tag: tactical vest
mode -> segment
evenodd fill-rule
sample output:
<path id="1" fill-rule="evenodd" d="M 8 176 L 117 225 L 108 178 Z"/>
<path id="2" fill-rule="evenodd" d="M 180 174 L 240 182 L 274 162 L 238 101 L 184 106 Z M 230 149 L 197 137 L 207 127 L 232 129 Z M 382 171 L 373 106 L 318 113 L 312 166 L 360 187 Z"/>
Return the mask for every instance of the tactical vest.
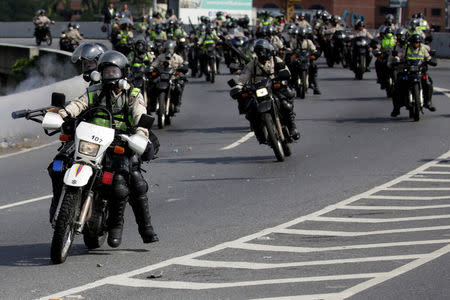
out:
<path id="1" fill-rule="evenodd" d="M 416 50 L 410 47 L 407 47 L 406 55 L 406 59 L 409 60 L 419 60 L 424 61 L 425 57 L 425 52 L 426 50 L 424 46 L 423 45 L 419 45 L 421 46 Z"/>
<path id="2" fill-rule="evenodd" d="M 382 49 L 391 49 L 395 47 L 396 41 L 395 43 L 395 38 L 393 37 L 389 38 L 384 38 L 382 41 Z"/>
<path id="3" fill-rule="evenodd" d="M 119 113 L 113 114 L 113 118 L 116 130 L 121 130 L 119 131 L 128 132 L 129 126 L 133 126 L 133 120 L 132 115 L 128 113 L 128 109 L 127 105 L 131 106 L 127 101 L 123 101 L 121 109 Z M 105 127 L 109 127 L 109 119 L 108 115 L 104 112 L 98 111 L 95 115 L 91 122 L 91 123 L 96 125 Z M 92 107 L 98 105 L 100 100 L 97 93 L 93 92 L 88 93 L 89 102 L 89 106 Z M 130 94 L 130 98 L 135 98 L 140 93 L 140 89 L 136 88 L 133 88 Z M 116 103 L 112 103 L 112 108 L 116 108 Z M 125 119 L 128 118 L 128 121 Z M 127 122 L 129 125 L 128 127 Z M 123 97 L 123 95 L 120 96 Z"/>

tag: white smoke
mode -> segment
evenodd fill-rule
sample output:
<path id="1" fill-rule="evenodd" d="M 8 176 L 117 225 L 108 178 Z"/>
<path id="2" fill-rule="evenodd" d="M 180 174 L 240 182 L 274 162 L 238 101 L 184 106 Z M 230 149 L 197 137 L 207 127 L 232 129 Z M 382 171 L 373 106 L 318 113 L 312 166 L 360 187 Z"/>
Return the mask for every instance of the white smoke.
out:
<path id="1" fill-rule="evenodd" d="M 49 85 L 57 82 L 77 75 L 77 71 L 75 66 L 69 61 L 62 62 L 58 60 L 56 56 L 50 54 L 39 57 L 36 68 L 27 68 L 25 71 L 26 79 L 20 82 L 15 88 L 11 89 L 7 89 L 6 94 L 8 95 L 22 92 L 27 91 Z"/>

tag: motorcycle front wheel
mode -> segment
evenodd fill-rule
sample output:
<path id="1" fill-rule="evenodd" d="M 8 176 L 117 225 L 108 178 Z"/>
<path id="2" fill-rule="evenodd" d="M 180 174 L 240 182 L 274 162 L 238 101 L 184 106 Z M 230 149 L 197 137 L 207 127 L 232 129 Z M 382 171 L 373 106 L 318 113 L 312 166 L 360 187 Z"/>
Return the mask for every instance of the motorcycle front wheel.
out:
<path id="1" fill-rule="evenodd" d="M 299 88 L 300 88 L 300 97 L 301 99 L 305 99 L 306 91 L 308 87 L 306 71 L 302 71 L 301 74 L 301 84 Z"/>
<path id="2" fill-rule="evenodd" d="M 215 61 L 216 60 L 212 59 L 210 61 L 210 82 L 213 83 L 215 82 Z"/>
<path id="3" fill-rule="evenodd" d="M 48 46 L 51 46 L 52 42 L 52 38 L 51 34 L 47 34 L 46 37 L 46 41 Z"/>
<path id="4" fill-rule="evenodd" d="M 159 108 L 158 111 L 158 128 L 160 129 L 164 128 L 166 121 L 166 112 L 165 114 L 166 108 L 166 93 L 162 91 L 158 97 Z"/>
<path id="5" fill-rule="evenodd" d="M 263 116 L 263 120 L 267 130 L 270 143 L 271 146 L 277 159 L 277 160 L 281 162 L 285 160 L 285 155 L 283 149 L 282 143 L 280 140 L 280 138 L 270 113 L 264 113 Z"/>
<path id="6" fill-rule="evenodd" d="M 80 212 L 80 206 L 82 194 L 80 188 L 69 188 L 65 193 L 57 219 L 51 245 L 51 254 L 50 252 L 51 261 L 55 264 L 64 263 L 68 255 L 75 236 L 75 223 Z"/>
<path id="7" fill-rule="evenodd" d="M 37 35 L 35 38 L 37 46 L 39 46 L 41 43 L 41 41 L 39 37 Z"/>
<path id="8" fill-rule="evenodd" d="M 420 94 L 420 89 L 419 84 L 415 84 L 412 88 L 411 93 L 412 93 L 413 103 L 412 107 L 413 111 L 413 118 L 416 122 L 420 120 L 421 103 Z"/>

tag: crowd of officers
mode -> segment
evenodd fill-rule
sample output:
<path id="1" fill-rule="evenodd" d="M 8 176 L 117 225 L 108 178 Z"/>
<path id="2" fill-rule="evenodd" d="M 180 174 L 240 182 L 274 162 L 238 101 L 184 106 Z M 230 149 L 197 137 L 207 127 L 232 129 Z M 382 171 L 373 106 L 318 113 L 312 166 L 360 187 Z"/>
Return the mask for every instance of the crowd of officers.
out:
<path id="1" fill-rule="evenodd" d="M 282 15 L 271 15 L 267 12 L 259 13 L 257 24 L 254 28 L 248 27 L 248 17 L 237 20 L 227 16 L 222 12 L 218 12 L 216 18 L 202 17 L 200 24 L 195 27 L 191 25 L 189 34 L 184 30 L 180 23 L 170 10 L 164 21 L 160 13 L 155 13 L 151 19 L 145 15 L 140 23 L 135 23 L 126 17 L 115 16 L 111 24 L 111 38 L 117 51 L 108 49 L 99 43 L 83 43 L 73 52 L 72 61 L 82 63 L 83 78 L 92 85 L 99 87 L 74 100 L 58 113 L 65 118 L 77 116 L 85 109 L 104 100 L 97 98 L 110 92 L 113 105 L 130 114 L 131 124 L 137 124 L 141 115 L 147 113 L 145 100 L 140 90 L 135 88 L 124 80 L 133 76 L 128 72 L 133 65 L 144 65 L 151 69 L 157 69 L 167 64 L 178 70 L 187 65 L 186 56 L 180 52 L 179 43 L 184 39 L 189 41 L 191 47 L 205 45 L 211 42 L 225 44 L 237 36 L 245 37 L 250 48 L 245 65 L 238 73 L 238 84 L 230 93 L 232 97 L 245 85 L 268 77 L 275 79 L 278 73 L 287 71 L 292 73 L 286 60 L 287 54 L 302 50 L 310 51 L 311 59 L 309 68 L 310 86 L 315 94 L 320 94 L 317 82 L 317 66 L 314 61 L 322 54 L 320 39 L 339 30 L 347 30 L 341 18 L 319 11 L 310 25 L 304 13 L 295 16 L 292 23 L 287 23 Z M 116 201 L 112 207 L 108 243 L 113 247 L 120 245 L 123 225 L 123 212 L 127 201 L 132 205 L 143 241 L 147 243 L 157 241 L 158 238 L 151 224 L 147 198 L 146 194 L 148 187 L 141 173 L 141 160 L 150 160 L 157 151 L 158 143 L 153 133 L 145 128 L 137 128 L 138 133 L 149 137 L 153 143 L 145 158 L 130 157 L 131 172 L 115 177 Z M 388 15 L 385 23 L 378 31 L 378 42 L 375 48 L 375 56 L 388 49 L 392 50 L 388 67 L 399 66 L 392 63 L 394 60 L 414 58 L 430 61 L 429 46 L 424 45 L 424 41 L 429 38 L 429 26 L 420 14 L 408 22 L 408 28 L 397 27 L 392 16 Z M 279 91 L 277 96 L 282 103 L 280 112 L 294 141 L 300 138 L 295 122 L 294 104 L 295 92 L 288 86 Z M 351 33 L 352 37 L 365 36 L 372 40 L 376 39 L 365 28 L 364 21 L 359 20 Z M 54 187 L 51 215 L 59 198 L 61 179 L 56 177 L 50 171 Z M 239 106 L 240 113 L 246 114 L 247 119 L 252 123 L 252 115 Z M 92 75 L 95 70 L 101 73 L 102 82 L 98 81 Z M 237 55 L 246 55 L 227 44 L 228 49 Z M 398 115 L 399 105 L 394 101 L 393 117 Z M 426 106 L 432 111 L 431 95 L 427 100 Z M 177 106 L 178 112 L 181 104 L 181 89 Z M 158 42 L 162 45 L 159 50 L 155 46 Z M 197 71 L 191 66 L 193 77 Z M 253 127 L 258 138 L 257 128 Z"/>

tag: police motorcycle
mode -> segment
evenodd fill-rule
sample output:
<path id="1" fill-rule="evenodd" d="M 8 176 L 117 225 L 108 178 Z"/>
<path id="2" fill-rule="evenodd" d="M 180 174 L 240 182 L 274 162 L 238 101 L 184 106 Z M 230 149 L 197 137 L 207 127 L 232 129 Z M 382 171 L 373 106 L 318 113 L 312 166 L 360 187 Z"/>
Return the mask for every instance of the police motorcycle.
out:
<path id="1" fill-rule="evenodd" d="M 144 153 L 149 142 L 147 137 L 131 132 L 120 134 L 114 129 L 113 115 L 107 107 L 99 106 L 87 110 L 76 118 L 65 122 L 59 114 L 47 111 L 48 108 L 15 111 L 11 114 L 13 119 L 23 118 L 41 123 L 46 134 L 51 136 L 61 132 L 60 139 L 63 143 L 59 150 L 65 148 L 65 152 L 69 157 L 68 161 L 55 160 L 52 167 L 54 172 L 64 172 L 64 183 L 59 203 L 52 225 L 54 231 L 51 244 L 50 258 L 54 264 L 64 263 L 67 258 L 76 235 L 83 234 L 84 242 L 88 249 L 94 249 L 102 246 L 107 236 L 107 221 L 109 214 L 108 201 L 114 174 L 110 172 L 111 155 L 122 155 L 129 151 L 133 151 L 140 155 Z M 109 120 L 109 126 L 105 127 L 89 123 L 95 112 L 102 112 Z M 54 93 L 52 97 L 52 107 L 63 107 L 65 100 L 64 94 Z M 147 115 L 142 115 L 138 127 L 152 128 L 153 118 Z"/>
<path id="2" fill-rule="evenodd" d="M 231 74 L 235 74 L 237 71 L 242 70 L 246 63 L 247 62 L 243 61 L 241 57 L 234 55 L 234 53 L 230 51 L 226 51 L 226 56 L 228 56 L 229 57 L 224 60 L 229 63 L 227 65 L 229 69 Z M 244 46 L 248 40 L 246 37 L 242 36 L 236 36 L 231 40 L 231 44 L 235 47 L 234 48 L 242 52 L 244 47 Z M 225 56 L 225 51 L 224 50 L 224 54 Z"/>
<path id="3" fill-rule="evenodd" d="M 211 82 L 212 83 L 216 82 L 215 81 L 215 76 L 217 72 L 217 61 L 218 59 L 216 49 L 216 43 L 214 42 L 215 43 L 210 43 L 202 46 L 203 55 L 202 56 L 204 69 L 203 71 L 206 75 L 206 80 Z"/>
<path id="4" fill-rule="evenodd" d="M 423 88 L 427 86 L 428 76 L 426 73 L 427 65 L 436 65 L 433 63 L 428 63 L 420 59 L 409 59 L 404 62 L 403 70 L 399 75 L 397 79 L 399 81 L 397 85 L 403 88 L 401 90 L 403 93 L 399 95 L 401 103 L 409 110 L 409 117 L 415 121 L 419 121 L 421 112 L 423 115 L 423 108 L 426 101 L 425 97 L 428 92 L 430 98 L 433 90 L 427 91 Z M 397 61 L 393 64 L 398 64 L 402 62 Z"/>
<path id="5" fill-rule="evenodd" d="M 388 68 L 388 59 L 392 54 L 392 50 L 386 50 L 382 51 L 378 50 L 374 50 L 374 55 L 380 64 L 381 68 L 381 72 L 379 80 L 381 88 L 386 90 L 386 94 L 388 98 L 392 96 L 394 90 L 394 86 L 396 75 L 395 68 Z"/>
<path id="6" fill-rule="evenodd" d="M 149 98 L 150 102 L 147 108 L 149 114 L 152 112 L 156 112 L 157 116 L 158 128 L 161 129 L 167 125 L 171 125 L 171 120 L 176 112 L 175 106 L 176 104 L 173 98 L 175 89 L 181 91 L 184 84 L 187 80 L 184 74 L 188 71 L 188 67 L 182 67 L 181 69 L 177 70 L 169 66 L 169 62 L 164 62 L 164 67 L 157 69 L 153 69 L 150 74 L 152 85 L 151 90 L 152 96 Z"/>
<path id="7" fill-rule="evenodd" d="M 358 80 L 363 80 L 363 75 L 366 71 L 367 67 L 366 60 L 366 55 L 370 50 L 370 39 L 366 37 L 360 36 L 352 39 L 352 69 L 355 74 L 355 78 Z"/>
<path id="8" fill-rule="evenodd" d="M 60 50 L 71 52 L 72 52 L 78 47 L 80 43 L 79 39 L 71 37 L 67 37 L 67 35 L 63 32 L 60 38 L 59 44 L 60 48 Z"/>
<path id="9" fill-rule="evenodd" d="M 140 89 L 144 99 L 144 101 L 147 105 L 149 96 L 148 97 L 149 91 L 149 75 L 150 71 L 143 61 L 135 61 L 134 58 L 137 52 L 137 51 L 141 51 L 145 52 L 145 50 L 139 50 L 135 48 L 139 47 L 142 48 L 147 46 L 143 43 L 149 43 L 142 40 L 138 40 L 134 45 L 134 50 L 129 54 L 128 59 L 133 63 L 130 69 L 131 77 L 131 82 L 133 86 Z"/>
<path id="10" fill-rule="evenodd" d="M 273 91 L 284 87 L 288 84 L 287 80 L 290 76 L 289 71 L 281 71 L 277 80 L 272 80 L 267 78 L 249 85 L 245 85 L 242 89 L 236 88 L 237 84 L 234 79 L 229 80 L 228 84 L 232 89 L 230 94 L 233 99 L 237 99 L 239 106 L 240 113 L 250 112 L 257 115 L 257 125 L 260 129 L 262 136 L 258 137 L 259 141 L 269 145 L 273 150 L 278 161 L 284 161 L 286 157 L 291 155 L 291 144 L 293 141 L 290 135 L 287 127 L 284 123 L 281 117 L 280 110 L 282 105 L 279 100 L 274 95 Z"/>
<path id="11" fill-rule="evenodd" d="M 298 97 L 304 100 L 309 84 L 309 71 L 310 61 L 312 54 L 307 50 L 299 50 L 289 55 L 287 61 L 290 70 L 292 70 L 291 75 L 290 85 L 295 89 Z"/>
<path id="12" fill-rule="evenodd" d="M 49 22 L 41 23 L 43 22 L 37 22 L 35 25 L 35 29 L 34 33 L 36 44 L 39 46 L 42 42 L 46 42 L 49 47 L 52 43 L 52 37 L 50 29 L 50 25 L 56 23 L 53 21 Z"/>
<path id="13" fill-rule="evenodd" d="M 342 30 L 337 30 L 333 35 L 331 42 L 333 45 L 334 57 L 334 61 L 336 64 L 341 63 L 343 68 L 347 68 L 349 64 L 349 43 L 350 39 L 348 33 Z"/>

